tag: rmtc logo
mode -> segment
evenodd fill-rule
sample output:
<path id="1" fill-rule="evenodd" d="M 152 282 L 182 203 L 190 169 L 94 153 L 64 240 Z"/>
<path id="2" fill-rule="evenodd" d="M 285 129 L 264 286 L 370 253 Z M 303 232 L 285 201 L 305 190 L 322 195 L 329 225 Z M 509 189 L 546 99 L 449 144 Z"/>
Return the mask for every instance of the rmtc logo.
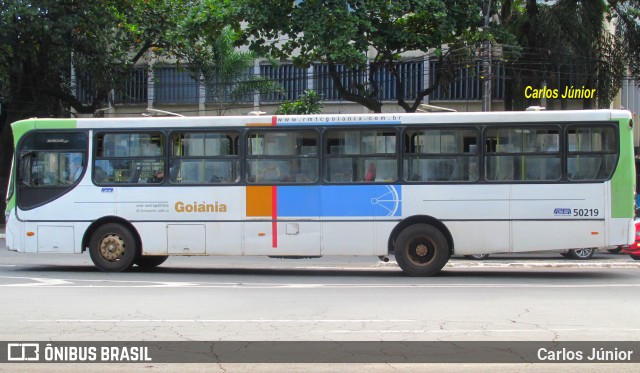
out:
<path id="1" fill-rule="evenodd" d="M 554 211 L 554 215 L 557 216 L 571 216 L 571 209 L 567 208 L 555 208 Z"/>

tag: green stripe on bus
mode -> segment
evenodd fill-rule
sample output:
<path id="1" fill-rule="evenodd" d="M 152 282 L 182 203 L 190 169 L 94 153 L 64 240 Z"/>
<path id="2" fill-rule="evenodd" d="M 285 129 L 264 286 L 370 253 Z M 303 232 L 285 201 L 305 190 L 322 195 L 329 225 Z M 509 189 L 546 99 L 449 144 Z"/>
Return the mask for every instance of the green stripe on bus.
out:
<path id="1" fill-rule="evenodd" d="M 14 139 L 14 148 L 17 147 L 18 142 L 27 132 L 36 128 L 41 129 L 73 129 L 77 127 L 77 119 L 29 119 L 16 122 L 12 124 L 12 127 Z"/>
<path id="2" fill-rule="evenodd" d="M 616 170 L 612 178 L 611 187 L 611 210 L 612 218 L 633 218 L 635 205 L 634 196 L 635 172 L 633 140 L 633 130 L 629 125 L 629 118 L 619 119 L 620 147 L 620 156 Z"/>

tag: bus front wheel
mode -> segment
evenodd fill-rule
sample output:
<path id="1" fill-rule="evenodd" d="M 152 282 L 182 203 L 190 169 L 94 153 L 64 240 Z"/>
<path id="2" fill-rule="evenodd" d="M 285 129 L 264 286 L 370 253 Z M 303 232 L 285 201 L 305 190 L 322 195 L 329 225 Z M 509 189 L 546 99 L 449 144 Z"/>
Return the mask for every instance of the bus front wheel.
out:
<path id="1" fill-rule="evenodd" d="M 136 242 L 132 233 L 126 228 L 119 224 L 111 223 L 99 227 L 91 236 L 89 248 L 90 256 L 93 262 L 101 271 L 110 272 L 119 272 L 124 271 L 132 267 L 137 256 L 137 251 Z"/>
<path id="2" fill-rule="evenodd" d="M 408 275 L 413 276 L 432 276 L 438 273 L 448 261 L 450 257 L 449 245 L 444 235 L 439 229 L 427 224 L 415 224 L 406 228 L 399 234 L 394 247 L 394 252 L 396 260 L 401 269 Z"/>

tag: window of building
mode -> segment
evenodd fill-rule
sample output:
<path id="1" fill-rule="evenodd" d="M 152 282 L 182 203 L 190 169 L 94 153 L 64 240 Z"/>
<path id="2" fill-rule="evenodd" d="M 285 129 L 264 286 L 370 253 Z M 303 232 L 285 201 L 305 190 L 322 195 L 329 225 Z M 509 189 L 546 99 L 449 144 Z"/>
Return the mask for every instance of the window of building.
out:
<path id="1" fill-rule="evenodd" d="M 137 68 L 131 71 L 130 78 L 126 81 L 122 90 L 116 90 L 115 95 L 115 104 L 139 104 L 143 103 L 146 104 L 148 100 L 148 70 L 145 66 L 144 68 Z"/>
<path id="2" fill-rule="evenodd" d="M 154 70 L 154 85 L 155 102 L 160 103 L 170 103 L 168 104 L 182 103 L 197 104 L 199 101 L 199 89 L 198 84 L 190 75 L 188 71 L 180 70 L 176 67 L 159 67 Z"/>
<path id="3" fill-rule="evenodd" d="M 296 99 L 308 89 L 308 78 L 307 69 L 298 67 L 291 64 L 285 64 L 277 66 L 269 65 L 260 65 L 260 76 L 275 82 L 284 90 L 281 92 L 275 92 L 268 94 L 261 95 L 261 101 L 268 102 L 287 100 L 292 101 Z"/>

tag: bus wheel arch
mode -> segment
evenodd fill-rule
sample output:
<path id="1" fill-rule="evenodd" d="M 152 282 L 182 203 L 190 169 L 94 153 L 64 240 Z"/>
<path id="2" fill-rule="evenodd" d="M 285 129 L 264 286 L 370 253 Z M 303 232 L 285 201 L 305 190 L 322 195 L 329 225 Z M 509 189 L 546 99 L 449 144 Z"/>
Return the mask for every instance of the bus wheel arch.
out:
<path id="1" fill-rule="evenodd" d="M 416 219 L 410 220 L 408 224 L 399 225 L 392 235 L 393 251 L 397 262 L 401 269 L 409 276 L 432 276 L 437 274 L 447 264 L 452 252 L 452 242 L 451 235 L 443 224 L 435 219 Z"/>
<path id="2" fill-rule="evenodd" d="M 423 215 L 415 215 L 402 220 L 391 232 L 388 243 L 388 250 L 390 254 L 393 254 L 395 243 L 398 237 L 403 230 L 408 227 L 415 224 L 422 224 L 431 225 L 440 230 L 445 237 L 447 241 L 450 253 L 450 255 L 454 255 L 454 243 L 452 235 L 446 226 L 439 220 L 431 216 Z"/>
<path id="3" fill-rule="evenodd" d="M 83 241 L 83 251 L 88 249 L 93 262 L 101 271 L 116 272 L 124 271 L 132 267 L 141 252 L 141 240 L 137 231 L 132 224 L 122 218 L 114 217 L 106 217 L 98 220 L 91 224 L 84 234 Z"/>

